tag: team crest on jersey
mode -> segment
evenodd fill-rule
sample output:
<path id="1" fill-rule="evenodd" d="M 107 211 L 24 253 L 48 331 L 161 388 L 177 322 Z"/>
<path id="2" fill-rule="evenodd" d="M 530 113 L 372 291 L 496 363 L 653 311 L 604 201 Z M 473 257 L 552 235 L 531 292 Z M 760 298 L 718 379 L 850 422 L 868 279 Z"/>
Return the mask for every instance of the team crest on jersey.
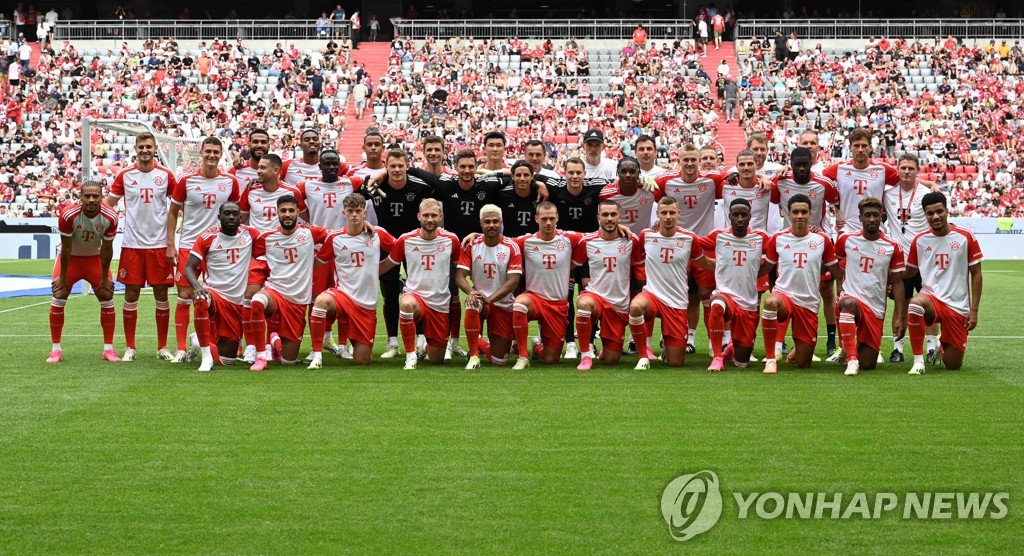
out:
<path id="1" fill-rule="evenodd" d="M 437 245 L 437 250 L 440 252 L 442 252 L 446 250 L 447 248 L 447 244 L 442 242 Z"/>
<path id="2" fill-rule="evenodd" d="M 677 239 L 676 241 L 677 247 L 681 247 L 679 248 L 685 247 L 685 241 L 682 239 Z"/>
<path id="3" fill-rule="evenodd" d="M 706 192 L 707 188 L 707 185 L 703 184 L 702 184 L 698 186 L 699 191 L 702 193 Z"/>
<path id="4" fill-rule="evenodd" d="M 950 246 L 953 251 L 958 251 L 961 245 L 959 242 L 953 241 L 955 242 L 951 242 Z"/>
<path id="5" fill-rule="evenodd" d="M 629 246 L 627 245 L 620 245 L 618 249 L 618 250 L 620 254 L 624 254 L 629 250 Z"/>
<path id="6" fill-rule="evenodd" d="M 127 274 L 127 270 L 123 268 L 121 269 L 120 269 L 118 273 L 120 278 L 126 278 Z"/>
<path id="7" fill-rule="evenodd" d="M 218 190 L 221 192 L 226 192 L 229 186 L 225 183 L 221 182 L 218 186 Z"/>
<path id="8" fill-rule="evenodd" d="M 765 193 L 761 190 L 760 189 L 755 192 L 755 196 L 757 199 L 761 199 L 763 198 Z"/>
<path id="9" fill-rule="evenodd" d="M 165 181 L 163 176 L 156 176 L 154 179 L 154 184 L 159 187 L 164 185 Z"/>
<path id="10" fill-rule="evenodd" d="M 811 241 L 809 244 L 810 249 L 815 250 L 816 250 L 818 246 L 818 242 L 814 241 Z"/>
<path id="11" fill-rule="evenodd" d="M 811 191 L 809 194 L 809 198 L 812 199 L 816 199 L 818 195 L 817 192 Z"/>
<path id="12" fill-rule="evenodd" d="M 584 199 L 584 205 L 590 206 L 593 202 L 593 198 L 592 197 L 588 197 Z"/>
<path id="13" fill-rule="evenodd" d="M 886 249 L 883 247 L 878 247 L 876 250 L 876 251 L 879 256 L 885 256 L 886 254 Z"/>
<path id="14" fill-rule="evenodd" d="M 482 201 L 486 199 L 486 192 L 482 191 L 478 191 L 480 192 L 477 192 L 477 196 L 478 200 Z"/>
<path id="15" fill-rule="evenodd" d="M 639 202 L 641 206 L 646 206 L 644 205 L 648 204 L 648 200 L 646 197 L 642 197 Z"/>
<path id="16" fill-rule="evenodd" d="M 555 242 L 555 246 L 558 251 L 564 251 L 566 248 L 565 242 L 561 240 Z"/>
<path id="17" fill-rule="evenodd" d="M 305 235 L 301 234 L 299 234 L 297 240 L 299 244 L 301 244 L 305 243 L 307 239 Z"/>
<path id="18" fill-rule="evenodd" d="M 870 179 L 877 179 L 879 172 L 877 169 L 874 169 L 869 172 L 869 175 Z"/>
<path id="19" fill-rule="evenodd" d="M 501 252 L 499 253 L 498 253 L 496 258 L 499 263 L 503 263 L 506 259 L 507 257 L 505 253 Z"/>
<path id="20" fill-rule="evenodd" d="M 753 248 L 757 246 L 757 240 L 753 239 L 751 239 L 747 241 L 749 247 Z"/>
<path id="21" fill-rule="evenodd" d="M 406 194 L 406 198 L 408 202 L 412 202 L 415 201 L 416 196 L 414 192 L 410 192 Z"/>
<path id="22" fill-rule="evenodd" d="M 370 247 L 374 245 L 376 240 L 376 236 L 370 236 L 365 242 L 365 246 Z"/>

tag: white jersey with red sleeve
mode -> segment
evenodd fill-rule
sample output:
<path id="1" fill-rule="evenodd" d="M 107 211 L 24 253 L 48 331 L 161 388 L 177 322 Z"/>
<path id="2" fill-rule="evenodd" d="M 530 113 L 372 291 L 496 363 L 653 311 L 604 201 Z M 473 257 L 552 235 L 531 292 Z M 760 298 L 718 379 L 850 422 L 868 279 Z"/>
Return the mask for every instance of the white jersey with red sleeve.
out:
<path id="1" fill-rule="evenodd" d="M 407 272 L 404 293 L 417 294 L 429 308 L 440 313 L 448 313 L 451 296 L 449 286 L 452 268 L 458 261 L 461 254 L 461 245 L 459 239 L 452 233 L 439 229 L 435 239 L 424 239 L 421 235 L 421 229 L 406 233 L 399 237 L 388 258 L 395 264 L 405 262 Z"/>
<path id="2" fill-rule="evenodd" d="M 329 183 L 316 180 L 307 180 L 299 184 L 298 188 L 309 212 L 310 224 L 322 226 L 332 230 L 340 230 L 348 224 L 344 214 L 343 203 L 344 198 L 362 186 L 363 180 L 355 177 L 351 178 L 341 177 L 337 181 Z"/>
<path id="3" fill-rule="evenodd" d="M 277 200 L 286 195 L 292 195 L 298 199 L 300 212 L 305 208 L 305 204 L 298 189 L 282 183 L 274 192 L 267 192 L 261 184 L 246 190 L 238 203 L 243 214 L 249 214 L 248 225 L 255 228 L 262 233 L 268 232 L 277 229 L 280 223 L 277 216 Z"/>
<path id="4" fill-rule="evenodd" d="M 877 240 L 865 239 L 862 231 L 850 234 L 841 234 L 836 244 L 837 258 L 846 260 L 843 288 L 844 292 L 870 307 L 877 318 L 884 319 L 887 300 L 887 285 L 890 274 L 905 270 L 903 251 L 897 243 L 883 235 Z"/>
<path id="5" fill-rule="evenodd" d="M 526 282 L 526 291 L 534 293 L 546 300 L 554 302 L 564 301 L 567 297 L 573 252 L 582 237 L 580 233 L 557 230 L 552 240 L 543 240 L 538 233 L 529 234 L 515 238 L 521 249 Z"/>
<path id="6" fill-rule="evenodd" d="M 240 201 L 240 189 L 237 179 L 229 174 L 221 172 L 216 178 L 206 178 L 197 173 L 187 174 L 178 180 L 171 201 L 183 209 L 182 222 L 179 232 L 178 249 L 191 249 L 193 243 L 204 231 L 219 224 L 218 215 L 220 205 L 228 201 Z"/>
<path id="7" fill-rule="evenodd" d="M 504 283 L 509 275 L 515 274 L 520 276 L 523 272 L 523 261 L 519 245 L 512 239 L 501 236 L 497 245 L 489 247 L 485 242 L 485 237 L 477 237 L 461 254 L 457 267 L 468 271 L 474 287 L 487 296 L 493 295 Z M 513 304 L 513 297 L 510 292 L 505 298 L 495 301 L 494 305 L 500 308 L 510 310 Z"/>
<path id="8" fill-rule="evenodd" d="M 690 230 L 699 236 L 704 236 L 710 233 L 714 228 L 714 218 L 715 200 L 722 198 L 722 188 L 726 175 L 719 172 L 700 172 L 694 181 L 690 182 L 685 181 L 681 173 L 676 173 L 662 176 L 656 179 L 664 195 L 675 198 L 679 207 L 678 226 Z"/>
<path id="9" fill-rule="evenodd" d="M 835 264 L 837 260 L 833 243 L 823 232 L 809 232 L 801 237 L 795 236 L 790 228 L 771 236 L 765 255 L 766 261 L 777 265 L 778 278 L 774 290 L 786 294 L 796 305 L 817 313 L 820 305 L 819 285 L 823 266 Z"/>
<path id="10" fill-rule="evenodd" d="M 862 226 L 859 220 L 859 211 L 858 204 L 863 198 L 870 197 L 882 199 L 886 186 L 893 186 L 899 183 L 897 168 L 885 162 L 872 159 L 864 169 L 856 168 L 852 160 L 836 163 L 825 168 L 821 175 L 835 182 L 839 195 L 840 213 L 846 222 L 842 232 L 847 233 L 862 231 Z"/>
<path id="11" fill-rule="evenodd" d="M 157 164 L 152 171 L 144 172 L 133 166 L 120 172 L 110 187 L 109 195 L 125 200 L 125 223 L 122 247 L 141 249 L 165 248 L 167 241 L 166 227 L 167 223 L 168 202 L 175 188 L 176 181 L 172 171 Z"/>
<path id="12" fill-rule="evenodd" d="M 773 217 L 778 221 L 778 210 L 772 211 L 771 190 L 764 190 L 758 185 L 749 188 L 738 185 L 724 184 L 722 188 L 722 198 L 723 226 L 728 226 L 728 217 L 731 203 L 736 199 L 745 199 L 751 204 L 749 228 L 759 230 L 768 231 L 768 218 Z"/>
<path id="13" fill-rule="evenodd" d="M 829 234 L 832 232 L 830 224 L 825 207 L 825 203 L 834 204 L 839 203 L 839 194 L 833 182 L 819 174 L 812 172 L 811 178 L 807 184 L 799 184 L 793 180 L 793 175 L 791 171 L 783 175 L 776 175 L 772 180 L 773 185 L 771 201 L 780 205 L 784 215 L 785 223 L 787 227 L 792 225 L 788 215 L 788 200 L 796 194 L 804 194 L 810 198 L 812 214 L 809 225 L 814 226 Z"/>
<path id="14" fill-rule="evenodd" d="M 924 292 L 932 295 L 958 313 L 965 316 L 970 312 L 970 280 L 969 267 L 979 264 L 984 260 L 979 244 L 973 233 L 966 229 L 951 224 L 951 230 L 943 236 L 935 235 L 932 229 L 917 236 L 914 240 L 906 263 L 908 267 L 917 268 L 921 274 Z"/>
<path id="15" fill-rule="evenodd" d="M 643 290 L 653 295 L 666 305 L 676 309 L 686 309 L 688 305 L 688 281 L 690 263 L 705 257 L 699 245 L 697 236 L 691 232 L 677 227 L 671 236 L 666 236 L 658 229 L 650 229 L 642 231 L 638 239 L 644 253 L 644 263 L 637 278 L 646 281 Z"/>
<path id="16" fill-rule="evenodd" d="M 761 263 L 764 258 L 766 248 L 770 238 L 766 233 L 760 230 L 750 229 L 744 237 L 734 236 L 731 228 L 714 230 L 710 235 L 702 239 L 702 246 L 706 256 L 715 258 L 715 276 L 716 288 L 712 294 L 724 294 L 730 296 L 740 308 L 746 311 L 757 311 L 759 304 L 759 298 L 757 285 Z"/>
<path id="17" fill-rule="evenodd" d="M 585 290 L 602 298 L 618 311 L 624 313 L 629 311 L 631 277 L 641 274 L 637 269 L 644 263 L 644 252 L 637 236 L 632 234 L 628 237 L 616 237 L 609 240 L 601 237 L 601 231 L 585 234 L 573 251 L 573 262 L 578 265 L 589 265 L 590 273 L 590 281 Z"/>
<path id="18" fill-rule="evenodd" d="M 249 188 L 253 181 L 257 179 L 258 175 L 255 168 L 248 165 L 241 167 L 242 168 L 233 167 L 228 170 L 228 173 L 236 177 L 240 186 L 240 191 L 244 192 Z"/>
<path id="19" fill-rule="evenodd" d="M 319 163 L 309 164 L 300 159 L 291 159 L 283 162 L 280 176 L 280 180 L 284 183 L 294 187 L 304 181 L 317 179 L 322 176 Z"/>
<path id="20" fill-rule="evenodd" d="M 378 268 L 383 254 L 387 254 L 393 251 L 396 241 L 386 230 L 376 227 L 373 234 L 361 233 L 357 235 L 348 234 L 347 228 L 330 232 L 317 254 L 319 260 L 332 265 L 336 287 L 350 297 L 358 306 L 375 311 L 378 300 Z"/>
<path id="21" fill-rule="evenodd" d="M 633 194 L 628 196 L 621 193 L 618 182 L 614 182 L 602 188 L 599 194 L 599 201 L 612 200 L 620 205 L 621 224 L 627 226 L 634 234 L 638 234 L 652 225 L 653 208 L 663 195 L 661 190 L 650 192 L 640 188 Z"/>
<path id="22" fill-rule="evenodd" d="M 253 249 L 253 256 L 267 263 L 269 273 L 265 286 L 280 294 L 286 300 L 299 305 L 308 305 L 311 301 L 311 293 L 312 275 L 316 253 L 315 245 L 323 243 L 327 235 L 327 229 L 317 226 L 304 226 L 300 225 L 290 234 L 285 234 L 282 230 L 278 229 L 260 234 Z"/>
<path id="23" fill-rule="evenodd" d="M 231 303 L 242 304 L 247 284 L 247 279 L 254 246 L 259 234 L 255 229 L 247 226 L 240 226 L 235 236 L 228 236 L 216 231 L 203 232 L 195 241 L 191 248 L 191 254 L 203 261 L 205 266 L 205 277 L 204 288 L 215 291 Z"/>
<path id="24" fill-rule="evenodd" d="M 116 237 L 118 225 L 118 216 L 116 210 L 104 203 L 100 202 L 100 210 L 95 217 L 90 218 L 85 215 L 81 202 L 66 207 L 62 212 L 58 220 L 58 232 L 65 237 L 72 237 L 72 256 L 96 256 L 100 254 L 101 247 L 104 240 L 112 240 Z"/>

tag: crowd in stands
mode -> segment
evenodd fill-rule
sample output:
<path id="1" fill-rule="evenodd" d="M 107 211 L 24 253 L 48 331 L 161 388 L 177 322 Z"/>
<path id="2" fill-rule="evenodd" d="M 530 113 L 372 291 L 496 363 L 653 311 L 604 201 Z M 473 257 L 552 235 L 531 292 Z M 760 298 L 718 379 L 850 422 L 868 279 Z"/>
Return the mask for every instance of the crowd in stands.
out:
<path id="1" fill-rule="evenodd" d="M 384 132 L 386 146 L 404 148 L 422 158 L 417 141 L 430 134 L 444 137 L 449 153 L 465 148 L 481 150 L 481 137 L 492 130 L 503 130 L 509 138 L 508 157 L 518 157 L 527 138 L 543 138 L 553 165 L 578 152 L 580 135 L 588 128 L 606 129 L 609 158 L 632 153 L 632 144 L 641 133 L 655 136 L 662 165 L 674 165 L 675 146 L 685 142 L 715 145 L 723 122 L 715 110 L 722 69 L 703 65 L 704 44 L 694 40 L 658 41 L 631 39 L 621 50 L 607 85 L 595 86 L 590 54 L 579 41 L 459 38 L 393 41 L 387 75 L 372 76 L 351 60 L 349 39 L 330 40 L 323 49 L 304 51 L 283 43 L 268 51 L 248 49 L 241 41 L 204 43 L 195 49 L 181 49 L 173 39 L 146 42 L 140 50 L 80 51 L 72 43 L 46 44 L 36 67 L 17 75 L 1 72 L 4 97 L 0 109 L 0 204 L 8 215 L 53 214 L 72 199 L 81 168 L 81 118 L 135 118 L 168 135 L 195 138 L 216 134 L 227 142 L 232 158 L 247 161 L 244 136 L 255 125 L 270 129 L 274 150 L 295 157 L 299 129 L 313 124 L 322 130 L 327 145 L 340 139 L 350 90 L 365 88 L 375 125 Z M 781 42 L 789 47 L 785 56 L 776 56 L 776 41 L 764 37 L 739 42 L 739 117 L 747 132 L 763 132 L 771 139 L 772 158 L 782 163 L 804 129 L 817 129 L 824 159 L 845 158 L 845 132 L 860 125 L 876 129 L 877 156 L 893 160 L 903 151 L 923 157 L 922 177 L 946 184 L 954 195 L 954 213 L 967 216 L 1023 215 L 1016 183 L 1024 181 L 1024 167 L 1017 146 L 1022 114 L 1024 56 L 1019 43 L 966 44 L 951 38 L 908 42 L 881 37 L 850 53 L 803 45 L 792 35 Z M 131 144 L 112 132 L 93 129 L 93 167 L 100 176 L 111 176 L 132 161 Z M 20 64 L 20 50 L 7 42 L 1 69 Z"/>

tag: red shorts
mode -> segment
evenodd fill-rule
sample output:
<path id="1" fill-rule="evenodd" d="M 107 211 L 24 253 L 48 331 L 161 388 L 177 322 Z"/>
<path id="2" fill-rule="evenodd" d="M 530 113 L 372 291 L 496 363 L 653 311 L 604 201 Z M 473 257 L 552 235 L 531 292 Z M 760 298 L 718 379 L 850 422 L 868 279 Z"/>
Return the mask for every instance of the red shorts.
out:
<path id="1" fill-rule="evenodd" d="M 166 248 L 143 249 L 127 248 L 122 248 L 119 261 L 118 281 L 125 285 L 138 286 L 155 286 L 170 285 L 174 283 L 174 269 L 166 257 Z"/>
<path id="2" fill-rule="evenodd" d="M 568 319 L 568 300 L 553 301 L 547 300 L 532 292 L 525 292 L 521 295 L 528 296 L 531 308 L 528 314 L 529 319 L 538 321 L 540 333 L 544 348 L 561 351 L 563 345 Z"/>
<path id="3" fill-rule="evenodd" d="M 70 288 L 74 286 L 78 281 L 83 280 L 90 284 L 94 291 L 99 289 L 102 278 L 102 265 L 100 255 L 86 256 L 76 256 L 72 255 L 67 272 L 66 284 Z M 60 274 L 60 259 L 58 254 L 53 271 L 52 278 L 56 279 Z M 111 274 L 108 270 L 107 278 L 112 278 Z"/>
<path id="4" fill-rule="evenodd" d="M 287 340 L 300 344 L 304 336 L 306 325 L 306 321 L 307 305 L 297 304 L 287 300 L 279 293 L 270 289 L 266 289 L 272 298 L 275 306 L 275 313 L 280 317 L 280 322 L 277 327 L 277 331 L 281 338 Z"/>
<path id="5" fill-rule="evenodd" d="M 756 337 L 756 333 L 760 320 L 760 316 L 758 311 L 748 311 L 741 308 L 730 295 L 719 293 L 714 298 L 722 298 L 726 303 L 729 310 L 729 318 L 727 322 L 731 331 L 733 344 L 753 348 Z"/>
<path id="6" fill-rule="evenodd" d="M 823 271 L 820 277 L 820 282 L 824 283 L 825 282 L 833 280 L 834 278 L 832 275 L 831 271 Z"/>
<path id="7" fill-rule="evenodd" d="M 220 339 L 224 339 L 238 343 L 242 337 L 242 323 L 245 310 L 242 305 L 232 303 L 213 290 L 207 290 L 211 297 L 211 302 L 209 311 L 210 323 L 211 341 L 215 343 Z"/>
<path id="8" fill-rule="evenodd" d="M 763 293 L 769 291 L 770 287 L 770 282 L 769 277 L 767 274 L 758 277 L 757 290 L 759 293 Z"/>
<path id="9" fill-rule="evenodd" d="M 266 281 L 268 274 L 268 267 L 265 261 L 255 259 L 251 259 L 247 283 L 249 285 L 263 285 Z"/>
<path id="10" fill-rule="evenodd" d="M 854 297 L 849 295 L 844 295 L 837 301 L 836 314 L 840 312 L 839 305 L 845 299 L 851 299 L 857 303 L 859 310 L 859 317 L 857 320 L 857 340 L 859 344 L 864 344 L 878 353 L 881 349 L 881 343 L 884 320 L 876 317 L 871 308 Z"/>
<path id="11" fill-rule="evenodd" d="M 952 348 L 961 351 L 966 351 L 968 334 L 966 317 L 958 313 L 931 294 L 922 293 L 930 298 L 934 311 L 934 320 L 926 324 L 942 324 L 939 339 L 940 343 L 947 344 Z"/>
<path id="12" fill-rule="evenodd" d="M 450 330 L 449 325 L 449 314 L 446 312 L 441 312 L 434 310 L 427 306 L 420 296 L 414 293 L 406 293 L 402 295 L 409 295 L 415 298 L 420 308 L 420 316 L 417 322 L 423 322 L 424 335 L 426 339 L 428 346 L 437 347 L 445 347 L 447 344 Z"/>
<path id="13" fill-rule="evenodd" d="M 185 268 L 190 257 L 191 249 L 178 249 L 178 262 L 175 274 L 175 285 L 181 287 L 191 287 L 186 278 L 185 277 Z M 201 261 L 199 266 L 197 268 L 197 279 L 198 275 L 205 272 L 205 261 Z"/>
<path id="14" fill-rule="evenodd" d="M 689 274 L 699 287 L 704 288 L 714 288 L 716 284 L 716 280 L 714 271 L 708 270 L 696 264 L 691 262 L 689 266 Z"/>
<path id="15" fill-rule="evenodd" d="M 643 291 L 637 296 L 644 296 L 648 301 L 650 308 L 648 312 L 649 317 L 648 321 L 652 323 L 655 318 L 660 318 L 662 325 L 662 333 L 666 346 L 676 348 L 685 348 L 688 335 L 688 315 L 687 310 L 670 307 L 648 292 Z"/>
<path id="16" fill-rule="evenodd" d="M 333 264 L 326 264 L 313 270 L 312 287 L 312 299 L 315 299 L 320 294 L 332 287 L 334 282 L 332 270 Z"/>
<path id="17" fill-rule="evenodd" d="M 335 321 L 338 325 L 340 331 L 346 326 L 345 337 L 356 343 L 373 346 L 376 335 L 377 321 L 377 311 L 367 309 L 356 304 L 349 295 L 335 288 L 330 288 L 325 291 L 334 299 L 336 307 L 336 313 Z"/>
<path id="18" fill-rule="evenodd" d="M 487 325 L 487 334 L 489 338 L 502 338 L 511 340 L 514 337 L 512 325 L 512 311 L 491 305 L 487 309 L 486 323 Z"/>
<path id="19" fill-rule="evenodd" d="M 789 297 L 780 292 L 774 292 L 783 300 L 788 314 L 787 325 L 789 321 L 792 321 L 792 335 L 795 342 L 801 343 L 813 346 L 817 343 L 818 313 L 796 305 Z"/>
<path id="20" fill-rule="evenodd" d="M 594 303 L 595 307 L 592 316 L 592 323 L 600 322 L 600 337 L 602 341 L 602 349 L 622 353 L 625 333 L 629 318 L 628 312 L 620 312 L 602 297 L 590 292 L 584 292 L 579 298 L 587 297 Z"/>

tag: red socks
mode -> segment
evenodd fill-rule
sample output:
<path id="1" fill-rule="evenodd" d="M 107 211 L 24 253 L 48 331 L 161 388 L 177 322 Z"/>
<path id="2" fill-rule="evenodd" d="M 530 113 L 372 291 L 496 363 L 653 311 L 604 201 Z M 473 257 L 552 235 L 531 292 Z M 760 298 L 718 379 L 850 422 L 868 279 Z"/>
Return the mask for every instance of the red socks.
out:
<path id="1" fill-rule="evenodd" d="M 513 330 L 518 349 L 519 356 L 524 358 L 529 356 L 528 345 L 529 321 L 528 316 L 528 310 L 526 306 L 518 303 L 513 304 Z"/>
<path id="2" fill-rule="evenodd" d="M 313 307 L 310 313 L 310 330 L 313 352 L 322 352 L 326 327 L 326 309 Z"/>
<path id="3" fill-rule="evenodd" d="M 62 329 L 64 324 L 65 316 L 64 315 L 66 300 L 53 298 L 51 302 L 49 313 L 49 320 L 51 335 L 51 342 L 57 344 L 61 343 Z"/>
<path id="4" fill-rule="evenodd" d="M 267 300 L 258 293 L 252 300 L 250 316 L 254 345 L 255 345 L 259 356 L 265 357 L 265 352 L 267 345 L 267 323 L 265 315 L 266 304 Z"/>
<path id="5" fill-rule="evenodd" d="M 917 304 L 910 304 L 908 308 L 908 334 L 910 338 L 911 347 L 913 355 L 920 356 L 924 354 L 924 344 L 926 332 L 926 327 L 924 319 L 924 308 Z"/>
<path id="6" fill-rule="evenodd" d="M 113 300 L 100 302 L 100 320 L 104 344 L 113 344 L 115 331 L 116 319 L 116 315 Z"/>
<path id="7" fill-rule="evenodd" d="M 705 321 L 712 346 L 713 358 L 722 357 L 722 347 L 725 328 L 725 320 L 724 318 L 725 308 L 720 298 L 717 302 L 713 302 L 710 307 L 705 309 Z"/>
<path id="8" fill-rule="evenodd" d="M 470 356 L 475 357 L 479 356 L 479 342 L 481 331 L 481 321 L 480 312 L 476 309 L 467 307 L 465 314 L 465 329 Z"/>
<path id="9" fill-rule="evenodd" d="M 842 311 L 838 317 L 838 327 L 841 345 L 846 354 L 847 361 L 857 360 L 857 327 L 855 318 L 853 314 L 848 312 Z"/>
<path id="10" fill-rule="evenodd" d="M 177 345 L 177 350 L 182 351 L 187 350 L 187 343 L 190 314 L 190 307 L 192 304 L 192 299 L 184 298 L 178 298 L 176 303 L 174 319 Z"/>
<path id="11" fill-rule="evenodd" d="M 590 311 L 581 310 L 577 308 L 576 315 L 577 341 L 579 348 L 581 354 L 590 354 L 591 347 L 590 343 L 592 334 L 592 320 Z"/>
<path id="12" fill-rule="evenodd" d="M 123 323 L 126 342 L 126 347 L 132 349 L 136 349 L 136 334 L 138 313 L 137 312 L 138 302 L 124 302 L 122 310 L 123 312 Z M 165 325 L 165 334 L 166 332 L 166 323 Z"/>
<path id="13" fill-rule="evenodd" d="M 167 342 L 170 319 L 170 309 L 169 302 L 165 301 L 155 301 L 156 308 L 155 315 L 157 334 L 157 346 L 158 350 L 163 349 L 167 347 Z"/>
<path id="14" fill-rule="evenodd" d="M 414 319 L 414 314 L 400 311 L 399 316 L 399 326 L 406 354 L 415 352 L 416 336 L 416 325 Z"/>
<path id="15" fill-rule="evenodd" d="M 200 347 L 207 347 L 211 346 L 210 332 L 209 301 L 205 300 L 195 300 L 194 324 L 199 341 Z"/>
<path id="16" fill-rule="evenodd" d="M 647 348 L 647 333 L 644 316 L 630 316 L 628 321 L 631 334 L 638 353 L 639 357 L 650 359 L 652 355 Z"/>
<path id="17" fill-rule="evenodd" d="M 778 327 L 777 312 L 765 309 L 762 312 L 762 330 L 763 340 L 765 345 L 766 359 L 775 359 L 776 355 L 775 345 L 777 339 Z"/>

